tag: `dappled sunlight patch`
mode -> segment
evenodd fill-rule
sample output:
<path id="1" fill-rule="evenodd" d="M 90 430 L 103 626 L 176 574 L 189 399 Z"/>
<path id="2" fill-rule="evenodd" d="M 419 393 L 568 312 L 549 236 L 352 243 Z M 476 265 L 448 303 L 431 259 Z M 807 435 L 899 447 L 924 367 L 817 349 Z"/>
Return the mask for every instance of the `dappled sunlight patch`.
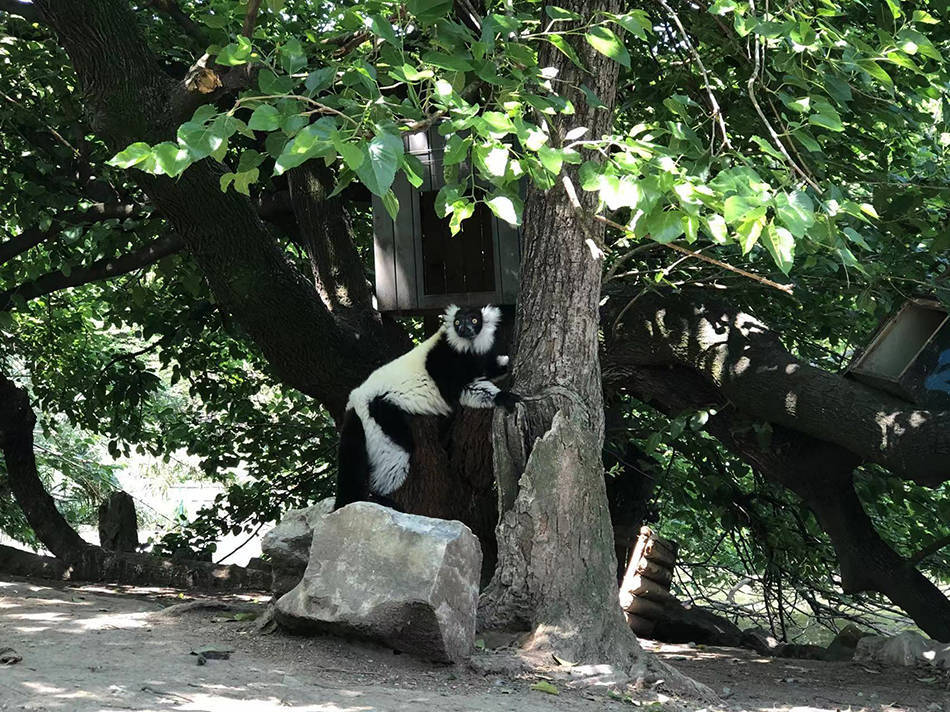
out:
<path id="1" fill-rule="evenodd" d="M 134 613 L 103 614 L 73 621 L 75 627 L 80 630 L 67 632 L 83 632 L 116 628 L 122 628 L 126 629 L 150 627 L 149 612 L 138 612 Z"/>
<path id="2" fill-rule="evenodd" d="M 51 612 L 33 613 L 17 613 L 7 614 L 6 618 L 18 620 L 41 621 L 58 622 L 70 619 L 64 613 L 57 611 L 49 611 Z"/>
<path id="3" fill-rule="evenodd" d="M 52 686 L 42 682 L 34 681 L 24 681 L 22 685 L 35 693 L 52 696 L 57 695 L 66 694 L 67 690 L 64 688 Z"/>
<path id="4" fill-rule="evenodd" d="M 176 710 L 200 712 L 369 712 L 377 708 L 371 706 L 343 706 L 331 701 L 323 702 L 294 704 L 275 697 L 252 699 L 238 699 L 198 693 L 189 695 L 189 701 L 175 706 Z"/>

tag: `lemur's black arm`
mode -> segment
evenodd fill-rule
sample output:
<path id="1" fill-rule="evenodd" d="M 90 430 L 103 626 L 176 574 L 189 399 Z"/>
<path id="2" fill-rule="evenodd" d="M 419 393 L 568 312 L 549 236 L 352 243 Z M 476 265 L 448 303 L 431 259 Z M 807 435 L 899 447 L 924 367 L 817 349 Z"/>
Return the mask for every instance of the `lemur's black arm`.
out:
<path id="1" fill-rule="evenodd" d="M 486 366 L 486 377 L 490 379 L 494 379 L 506 374 L 508 371 L 509 357 L 506 355 L 491 356 Z"/>

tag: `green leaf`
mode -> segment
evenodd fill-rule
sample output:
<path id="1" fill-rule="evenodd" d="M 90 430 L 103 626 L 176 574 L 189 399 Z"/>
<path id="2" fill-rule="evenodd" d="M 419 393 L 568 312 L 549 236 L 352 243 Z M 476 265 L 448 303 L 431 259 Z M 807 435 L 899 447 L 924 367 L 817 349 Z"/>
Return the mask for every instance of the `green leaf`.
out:
<path id="1" fill-rule="evenodd" d="M 305 81 L 305 86 L 311 96 L 330 86 L 335 77 L 336 71 L 334 67 L 327 66 L 316 70 L 310 73 Z"/>
<path id="2" fill-rule="evenodd" d="M 469 141 L 463 138 L 457 133 L 451 135 L 447 141 L 444 149 L 443 160 L 443 165 L 456 165 L 463 162 L 467 158 L 469 150 Z"/>
<path id="3" fill-rule="evenodd" d="M 487 201 L 487 204 L 493 213 L 499 218 L 516 227 L 521 225 L 521 220 L 523 209 L 523 203 L 518 197 L 500 194 L 496 194 Z"/>
<path id="4" fill-rule="evenodd" d="M 294 84 L 294 80 L 288 76 L 277 76 L 270 70 L 265 68 L 260 71 L 258 78 L 258 85 L 262 93 L 269 95 L 276 95 L 287 94 L 292 91 Z"/>
<path id="5" fill-rule="evenodd" d="M 530 689 L 533 690 L 542 692 L 553 695 L 559 695 L 559 692 L 556 686 L 544 679 L 533 684 Z"/>
<path id="6" fill-rule="evenodd" d="M 372 192 L 381 197 L 390 189 L 404 152 L 404 145 L 401 137 L 390 133 L 382 132 L 375 135 L 366 147 L 366 155 L 360 167 L 356 172 L 361 181 Z"/>
<path id="7" fill-rule="evenodd" d="M 448 70 L 464 72 L 472 70 L 472 66 L 468 58 L 460 54 L 450 55 L 435 51 L 428 51 L 422 57 L 422 61 L 428 64 Z"/>
<path id="8" fill-rule="evenodd" d="M 575 50 L 565 39 L 562 35 L 553 33 L 546 36 L 546 39 L 567 57 L 573 64 L 582 69 L 584 68 Z"/>
<path id="9" fill-rule="evenodd" d="M 149 144 L 142 142 L 136 142 L 117 154 L 108 161 L 108 164 L 125 169 L 137 165 L 152 155 L 152 149 Z"/>
<path id="10" fill-rule="evenodd" d="M 334 140 L 334 145 L 340 155 L 349 169 L 356 171 L 362 165 L 364 158 L 364 150 L 361 146 L 342 141 L 338 142 Z"/>
<path id="11" fill-rule="evenodd" d="M 461 229 L 461 223 L 473 215 L 476 205 L 467 199 L 463 198 L 454 202 L 451 207 L 450 228 L 450 233 L 455 236 Z"/>
<path id="12" fill-rule="evenodd" d="M 302 164 L 311 158 L 327 157 L 333 155 L 336 151 L 332 143 L 332 138 L 336 131 L 335 121 L 329 117 L 323 117 L 316 122 L 307 126 L 285 145 L 275 163 L 275 174 L 279 175 L 288 170 Z"/>
<path id="13" fill-rule="evenodd" d="M 643 223 L 643 229 L 649 234 L 650 238 L 659 243 L 666 244 L 676 239 L 684 233 L 683 219 L 684 215 L 680 210 L 656 212 Z M 638 232 L 640 227 L 638 222 Z"/>
<path id="14" fill-rule="evenodd" d="M 253 169 L 236 173 L 234 177 L 234 188 L 236 192 L 249 196 L 249 186 L 258 180 L 259 176 L 259 168 L 253 168 Z"/>
<path id="15" fill-rule="evenodd" d="M 753 211 L 760 208 L 760 203 L 747 197 L 735 195 L 726 199 L 724 205 L 723 215 L 728 223 L 736 223 L 742 220 Z"/>
<path id="16" fill-rule="evenodd" d="M 292 75 L 298 72 L 307 65 L 307 59 L 300 41 L 295 38 L 291 38 L 280 47 L 279 52 L 280 66 L 288 75 Z"/>
<path id="17" fill-rule="evenodd" d="M 801 191 L 795 191 L 790 194 L 785 192 L 775 195 L 774 202 L 777 217 L 786 228 L 797 238 L 801 238 L 805 236 L 808 230 L 815 222 L 813 201 L 807 194 Z"/>
<path id="18" fill-rule="evenodd" d="M 608 28 L 601 26 L 591 28 L 585 35 L 586 41 L 598 52 L 612 59 L 627 68 L 630 68 L 630 56 L 622 42 L 616 34 Z"/>
<path id="19" fill-rule="evenodd" d="M 410 184 L 415 188 L 419 188 L 423 183 L 423 176 L 426 170 L 421 161 L 415 156 L 411 154 L 403 154 L 402 163 L 402 169 Z"/>
<path id="20" fill-rule="evenodd" d="M 648 15 L 642 10 L 633 10 L 623 15 L 615 16 L 612 19 L 619 25 L 639 39 L 647 41 L 647 32 L 652 32 L 652 23 Z"/>
<path id="21" fill-rule="evenodd" d="M 792 267 L 794 259 L 795 239 L 790 231 L 771 222 L 765 231 L 762 242 L 781 271 L 787 275 Z"/>
<path id="22" fill-rule="evenodd" d="M 369 16 L 368 23 L 369 28 L 372 33 L 395 46 L 399 46 L 391 24 L 390 22 L 380 15 L 374 14 Z"/>
<path id="23" fill-rule="evenodd" d="M 495 138 L 500 138 L 509 133 L 514 132 L 515 128 L 510 118 L 505 114 L 495 111 L 489 111 L 484 113 L 481 117 L 492 133 Z"/>
<path id="24" fill-rule="evenodd" d="M 453 4 L 452 0 L 407 0 L 406 6 L 410 12 L 419 20 L 421 24 L 431 24 L 439 20 L 449 17 L 452 12 Z"/>
<path id="25" fill-rule="evenodd" d="M 743 254 L 747 254 L 757 242 L 765 226 L 764 207 L 761 215 L 754 215 L 742 223 L 736 228 L 736 232 L 741 249 Z"/>
<path id="26" fill-rule="evenodd" d="M 873 60 L 862 60 L 857 62 L 858 66 L 865 71 L 871 76 L 889 88 L 893 88 L 893 81 L 889 75 Z"/>
<path id="27" fill-rule="evenodd" d="M 811 103 L 811 98 L 806 96 L 796 99 L 789 98 L 786 100 L 783 99 L 783 104 L 794 111 L 801 113 L 808 111 Z"/>
<path id="28" fill-rule="evenodd" d="M 559 175 L 563 162 L 563 156 L 560 150 L 551 148 L 545 145 L 541 145 L 538 150 L 538 156 L 545 169 L 553 175 Z"/>
<path id="29" fill-rule="evenodd" d="M 718 15 L 724 15 L 737 10 L 739 6 L 735 0 L 718 0 L 709 6 L 707 11 L 711 14 Z"/>
<path id="30" fill-rule="evenodd" d="M 177 177 L 193 162 L 187 150 L 183 148 L 177 143 L 163 142 L 154 147 L 155 164 L 156 168 L 153 172 L 160 175 L 163 174 L 172 177 Z"/>
<path id="31" fill-rule="evenodd" d="M 187 149 L 193 161 L 198 161 L 220 149 L 225 142 L 225 138 L 214 133 L 214 124 L 206 126 L 192 122 L 186 122 L 179 127 L 177 134 L 178 142 Z"/>
<path id="32" fill-rule="evenodd" d="M 226 45 L 218 54 L 215 60 L 217 64 L 227 66 L 233 66 L 246 64 L 250 60 L 252 53 L 252 46 L 250 40 L 245 37 L 241 36 L 237 38 L 237 42 Z"/>
<path id="33" fill-rule="evenodd" d="M 556 21 L 577 21 L 582 19 L 581 15 L 575 12 L 555 6 L 547 5 L 544 9 L 548 17 Z"/>
<path id="34" fill-rule="evenodd" d="M 497 145 L 489 147 L 476 146 L 476 155 L 480 160 L 489 175 L 495 177 L 501 177 L 505 175 L 508 166 L 509 152 L 506 146 Z"/>
<path id="35" fill-rule="evenodd" d="M 253 130 L 268 131 L 272 131 L 277 130 L 280 126 L 281 120 L 281 116 L 278 110 L 273 106 L 266 103 L 255 108 L 248 122 L 248 127 Z"/>
<path id="36" fill-rule="evenodd" d="M 408 64 L 404 64 L 399 67 L 394 68 L 393 74 L 402 81 L 415 82 L 433 78 L 434 74 L 431 70 L 425 69 L 420 71 Z"/>
<path id="37" fill-rule="evenodd" d="M 830 130 L 838 132 L 843 131 L 844 128 L 839 114 L 829 103 L 823 100 L 817 100 L 813 102 L 813 107 L 817 113 L 810 114 L 808 118 L 809 123 L 824 127 Z"/>
<path id="38" fill-rule="evenodd" d="M 399 203 L 395 194 L 392 190 L 388 190 L 382 198 L 382 201 L 387 212 L 390 216 L 392 220 L 396 221 L 399 210 Z"/>

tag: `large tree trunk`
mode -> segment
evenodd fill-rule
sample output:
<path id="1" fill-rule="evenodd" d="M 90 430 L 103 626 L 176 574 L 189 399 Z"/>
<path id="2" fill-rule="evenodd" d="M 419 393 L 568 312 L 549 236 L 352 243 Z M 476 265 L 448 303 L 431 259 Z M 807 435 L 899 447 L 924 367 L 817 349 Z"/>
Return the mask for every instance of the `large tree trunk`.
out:
<path id="1" fill-rule="evenodd" d="M 514 389 L 533 398 L 518 407 L 516 416 L 495 416 L 494 453 L 499 492 L 498 569 L 479 606 L 481 626 L 532 629 L 529 648 L 551 649 L 573 660 L 610 661 L 629 667 L 639 655 L 639 646 L 625 623 L 618 603 L 615 574 L 616 566 L 601 460 L 604 427 L 597 333 L 602 260 L 587 240 L 601 245 L 604 231 L 575 209 L 564 187 L 558 186 L 547 193 L 529 187 L 524 217 L 523 240 L 524 247 L 512 369 Z M 618 66 L 595 52 L 582 40 L 574 45 L 590 74 L 583 74 L 553 47 L 541 51 L 540 66 L 556 67 L 563 87 L 586 82 L 609 108 L 614 102 Z M 554 145 L 573 126 L 587 126 L 594 137 L 609 132 L 611 109 L 594 111 L 579 93 L 571 97 L 578 111 L 569 124 L 551 121 Z M 578 0 L 566 6 L 588 18 L 601 11 L 620 11 L 619 1 Z M 583 208 L 596 210 L 596 198 L 585 194 Z"/>
<path id="2" fill-rule="evenodd" d="M 28 522 L 39 540 L 57 557 L 64 560 L 78 560 L 90 546 L 82 539 L 59 512 L 53 499 L 43 485 L 38 475 L 34 451 L 34 441 L 33 434 L 36 418 L 29 401 L 28 394 L 0 373 L 0 448 L 6 464 L 9 485 Z"/>

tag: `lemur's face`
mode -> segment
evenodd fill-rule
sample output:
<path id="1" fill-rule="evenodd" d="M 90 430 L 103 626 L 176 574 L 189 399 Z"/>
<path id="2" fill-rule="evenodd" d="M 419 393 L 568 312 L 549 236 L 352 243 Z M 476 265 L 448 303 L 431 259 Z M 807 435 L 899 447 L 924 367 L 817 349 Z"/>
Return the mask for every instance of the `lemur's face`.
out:
<path id="1" fill-rule="evenodd" d="M 453 327 L 457 335 L 462 338 L 471 340 L 478 336 L 482 328 L 483 322 L 482 314 L 480 309 L 466 308 L 462 308 L 457 311 L 454 317 Z"/>

